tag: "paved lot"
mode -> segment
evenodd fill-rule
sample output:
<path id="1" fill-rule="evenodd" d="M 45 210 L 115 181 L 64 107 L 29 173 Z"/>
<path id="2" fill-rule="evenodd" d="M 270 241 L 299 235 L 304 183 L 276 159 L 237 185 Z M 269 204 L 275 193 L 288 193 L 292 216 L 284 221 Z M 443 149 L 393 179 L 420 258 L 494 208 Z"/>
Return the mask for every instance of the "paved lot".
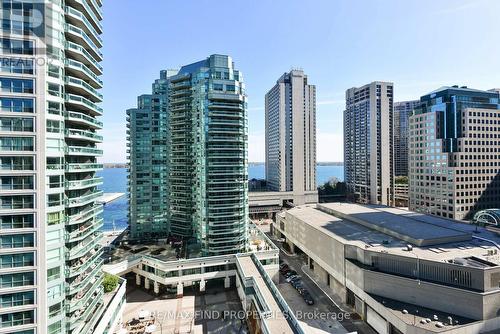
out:
<path id="1" fill-rule="evenodd" d="M 176 298 L 157 297 L 141 288 L 137 287 L 132 284 L 127 284 L 127 303 L 124 312 L 124 322 L 137 318 L 140 312 L 144 310 L 151 312 L 155 319 L 156 330 L 154 333 L 170 334 L 175 333 L 191 333 L 195 334 L 226 333 L 247 333 L 245 325 L 236 317 L 229 318 L 224 316 L 229 311 L 237 312 L 242 310 L 241 305 L 236 290 L 228 290 L 218 289 L 208 290 L 204 295 L 190 291 L 185 291 L 183 298 L 176 299 Z"/>

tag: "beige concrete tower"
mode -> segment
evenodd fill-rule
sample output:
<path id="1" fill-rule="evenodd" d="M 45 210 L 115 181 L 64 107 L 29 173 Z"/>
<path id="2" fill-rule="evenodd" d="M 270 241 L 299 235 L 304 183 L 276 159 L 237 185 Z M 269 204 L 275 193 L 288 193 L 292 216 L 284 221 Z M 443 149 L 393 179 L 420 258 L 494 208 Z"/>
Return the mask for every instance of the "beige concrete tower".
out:
<path id="1" fill-rule="evenodd" d="M 388 82 L 382 82 L 376 81 L 358 88 L 351 88 L 346 91 L 346 109 L 344 113 L 344 172 L 348 193 L 351 198 L 362 203 L 385 204 L 392 204 L 394 170 L 393 161 L 393 84 Z"/>
<path id="2" fill-rule="evenodd" d="M 279 78 L 275 86 L 266 94 L 265 101 L 266 143 L 266 177 L 269 191 L 292 192 L 297 196 L 294 200 L 300 202 L 294 204 L 301 204 L 305 192 L 316 191 L 316 89 L 314 85 L 309 85 L 307 77 L 302 70 L 292 70 Z"/>

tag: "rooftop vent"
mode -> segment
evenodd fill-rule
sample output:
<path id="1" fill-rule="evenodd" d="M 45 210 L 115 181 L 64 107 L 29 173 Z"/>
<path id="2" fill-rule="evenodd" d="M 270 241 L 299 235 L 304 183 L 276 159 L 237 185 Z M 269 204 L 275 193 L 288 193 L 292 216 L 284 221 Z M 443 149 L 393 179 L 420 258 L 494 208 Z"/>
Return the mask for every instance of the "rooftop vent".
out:
<path id="1" fill-rule="evenodd" d="M 410 252 L 413 251 L 413 246 L 411 244 L 407 244 L 406 246 L 406 250 Z"/>
<path id="2" fill-rule="evenodd" d="M 469 87 L 465 86 L 460 87 L 466 89 Z"/>

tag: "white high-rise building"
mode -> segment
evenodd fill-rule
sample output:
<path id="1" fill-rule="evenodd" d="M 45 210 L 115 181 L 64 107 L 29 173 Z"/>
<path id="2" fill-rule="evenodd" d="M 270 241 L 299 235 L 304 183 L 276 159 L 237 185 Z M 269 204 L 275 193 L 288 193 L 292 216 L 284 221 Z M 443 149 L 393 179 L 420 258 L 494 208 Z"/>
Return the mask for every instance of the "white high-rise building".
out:
<path id="1" fill-rule="evenodd" d="M 275 86 L 266 94 L 265 101 L 266 157 L 266 173 L 267 187 L 269 191 L 293 192 L 295 204 L 303 204 L 306 200 L 303 196 L 308 192 L 317 192 L 316 177 L 316 86 L 308 84 L 308 79 L 302 70 L 293 70 L 288 73 L 284 73 L 278 80 Z"/>
<path id="2" fill-rule="evenodd" d="M 383 204 L 391 204 L 394 184 L 393 147 L 393 83 L 376 81 L 358 88 L 351 88 L 346 91 L 346 109 L 344 113 L 344 174 L 348 195 L 352 199 L 362 203 Z"/>
<path id="3" fill-rule="evenodd" d="M 108 305 L 104 297 L 101 246 L 102 206 L 98 201 L 102 193 L 98 187 L 103 180 L 95 173 L 103 167 L 96 161 L 103 151 L 97 147 L 103 138 L 98 133 L 103 124 L 97 119 L 102 115 L 101 100 L 102 24 L 101 0 L 31 1 L 6 0 L 1 3 L 0 109 L 0 333 L 99 333 L 112 326 L 101 321 L 107 317 L 112 322 L 121 308 L 114 309 L 112 313 L 106 312 Z"/>

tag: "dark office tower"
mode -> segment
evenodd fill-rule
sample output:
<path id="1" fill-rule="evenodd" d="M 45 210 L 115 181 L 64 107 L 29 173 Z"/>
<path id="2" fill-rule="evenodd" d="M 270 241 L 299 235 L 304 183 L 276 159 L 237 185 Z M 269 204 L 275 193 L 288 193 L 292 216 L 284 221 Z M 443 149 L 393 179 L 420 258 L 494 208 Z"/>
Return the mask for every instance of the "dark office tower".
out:
<path id="1" fill-rule="evenodd" d="M 408 176 L 408 140 L 409 122 L 409 118 L 413 110 L 414 109 L 419 106 L 420 101 L 418 100 L 395 102 L 394 105 L 394 176 Z"/>

